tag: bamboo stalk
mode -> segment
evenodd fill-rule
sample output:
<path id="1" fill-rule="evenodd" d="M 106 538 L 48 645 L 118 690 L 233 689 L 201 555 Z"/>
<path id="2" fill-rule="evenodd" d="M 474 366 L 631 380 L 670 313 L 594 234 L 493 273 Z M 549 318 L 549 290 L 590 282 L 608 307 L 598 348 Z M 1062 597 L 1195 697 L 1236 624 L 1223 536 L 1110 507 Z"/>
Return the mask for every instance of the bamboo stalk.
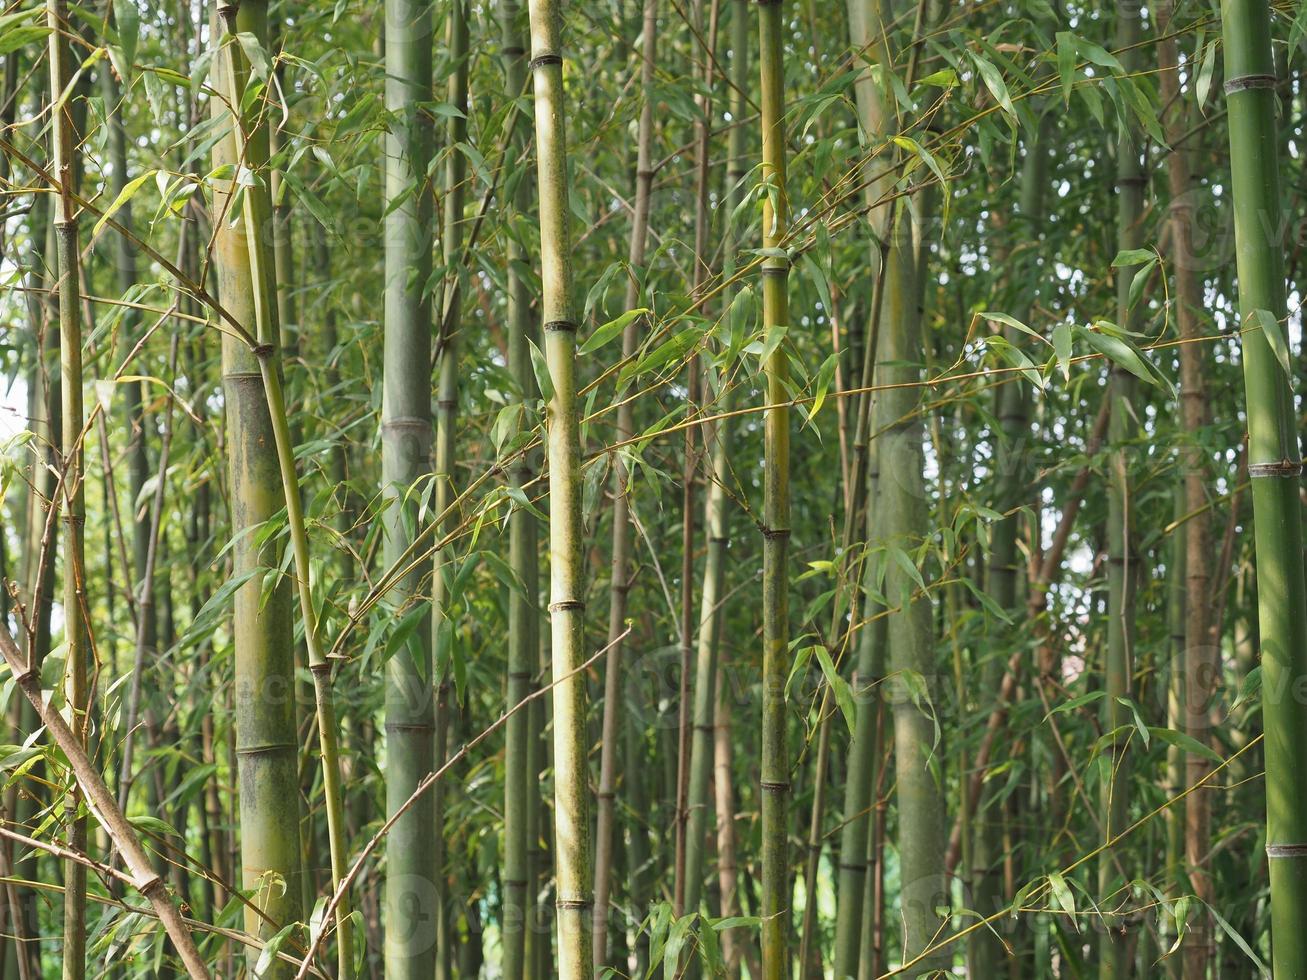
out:
<path id="1" fill-rule="evenodd" d="M 383 493 L 387 499 L 384 558 L 388 568 L 403 562 L 409 571 L 396 579 L 388 594 L 398 610 L 425 601 L 420 593 L 432 567 L 428 561 L 406 561 L 412 544 L 422 532 L 417 502 L 408 491 L 429 470 L 432 445 L 429 374 L 432 315 L 423 291 L 431 269 L 431 196 L 426 182 L 431 153 L 430 120 L 419 106 L 432 100 L 432 10 L 429 0 L 387 0 L 385 12 L 386 108 L 396 116 L 386 140 L 386 199 L 406 198 L 387 213 L 385 224 L 385 346 L 381 434 Z M 436 823 L 433 795 L 425 794 L 396 820 L 388 842 L 384 903 L 386 976 L 401 980 L 431 980 L 435 973 L 436 921 L 442 909 L 437 890 L 438 863 L 431 842 Z M 385 720 L 387 747 L 386 814 L 398 814 L 424 777 L 434 770 L 435 727 L 430 623 L 420 623 L 406 646 L 387 661 L 385 679 Z"/>
<path id="2" fill-rule="evenodd" d="M 282 498 L 272 419 L 258 357 L 240 339 L 224 335 L 222 357 L 233 534 L 233 575 L 251 577 L 234 596 L 235 680 L 235 750 L 241 789 L 239 800 L 240 852 L 244 887 L 256 892 L 255 908 L 246 909 L 246 931 L 270 938 L 281 926 L 302 918 L 299 788 L 294 703 L 284 692 L 293 691 L 294 673 L 289 582 L 278 583 L 264 601 L 260 570 L 278 567 L 280 555 L 274 544 L 257 545 L 253 531 L 279 511 Z M 218 291 L 226 308 L 242 323 L 256 325 L 269 296 L 251 261 L 255 222 L 243 211 L 228 221 L 235 187 L 230 184 L 215 191 L 214 260 Z M 214 145 L 215 167 L 244 161 L 239 122 L 221 98 L 211 101 L 212 112 L 230 131 Z M 234 62 L 220 53 L 215 62 L 223 91 L 236 91 L 239 83 L 232 76 Z M 254 3 L 242 5 L 243 29 L 258 28 L 267 10 Z M 251 970 L 260 954 L 256 948 L 246 952 Z M 267 138 L 256 131 L 248 140 Z"/>
<path id="3" fill-rule="evenodd" d="M 1134 437 L 1138 410 L 1138 380 L 1120 364 L 1113 363 L 1109 375 L 1110 418 L 1109 425 L 1107 552 L 1108 605 L 1103 710 L 1104 732 L 1117 733 L 1112 740 L 1109 773 L 1101 788 L 1102 830 L 1104 842 L 1110 841 L 1127 825 L 1131 763 L 1132 715 L 1125 701 L 1133 697 L 1133 667 L 1135 640 L 1135 603 L 1139 560 L 1136 552 L 1129 442 Z M 1141 245 L 1146 177 L 1142 168 L 1139 141 L 1133 126 L 1127 123 L 1121 127 L 1117 145 L 1117 251 L 1135 250 Z M 1130 941 L 1126 933 L 1126 920 L 1108 917 L 1099 942 L 1099 976 L 1104 980 L 1128 975 Z M 1126 2 L 1117 7 L 1116 46 L 1127 74 L 1139 67 L 1140 5 Z M 1123 265 L 1116 270 L 1118 324 L 1128 331 L 1137 327 L 1140 318 L 1132 308 L 1130 291 L 1137 265 Z M 1099 894 L 1104 897 L 1117 892 L 1122 856 L 1118 850 L 1105 847 L 1100 856 L 1098 870 Z"/>
<path id="4" fill-rule="evenodd" d="M 790 527 L 788 353 L 783 342 L 769 355 L 763 367 L 766 381 L 764 429 L 762 755 L 761 772 L 762 809 L 761 840 L 763 877 L 761 907 L 762 972 L 765 980 L 777 980 L 788 975 L 787 935 L 789 930 L 788 797 L 790 792 L 784 690 L 788 669 L 788 559 Z M 790 326 L 787 287 L 789 260 L 783 251 L 788 227 L 783 57 L 783 0 L 770 0 L 758 6 L 761 104 L 761 179 L 769 189 L 762 202 L 763 248 L 771 250 L 762 263 L 763 333 Z"/>
<path id="5" fill-rule="evenodd" d="M 64 540 L 62 565 L 66 695 L 72 718 L 71 728 L 77 747 L 85 748 L 89 732 L 90 695 L 89 691 L 84 548 L 85 511 L 82 444 L 83 412 L 81 281 L 77 208 L 74 199 L 78 191 L 78 139 L 72 112 L 76 94 L 65 92 L 73 77 L 68 60 L 71 56 L 67 38 L 71 31 L 65 0 L 52 0 L 48 5 L 50 91 L 53 99 L 61 99 L 52 128 L 52 164 L 59 183 L 53 218 L 57 247 L 61 412 L 60 452 Z M 80 862 L 64 861 L 63 980 L 80 980 L 86 970 L 86 868 Z M 85 854 L 88 845 L 86 819 L 78 815 L 83 791 L 74 785 L 65 795 L 64 806 L 69 850 Z M 16 676 L 20 671 L 11 663 Z"/>
<path id="6" fill-rule="evenodd" d="M 1164 119 L 1166 137 L 1173 147 L 1166 160 L 1170 199 L 1167 216 L 1171 233 L 1175 315 L 1181 340 L 1180 351 L 1182 421 L 1187 443 L 1182 460 L 1185 525 L 1176 548 L 1183 559 L 1183 571 L 1173 573 L 1180 579 L 1183 599 L 1182 645 L 1171 672 L 1178 678 L 1183 664 L 1183 716 L 1173 721 L 1204 745 L 1211 740 L 1210 711 L 1219 674 L 1219 648 L 1209 637 L 1212 604 L 1209 566 L 1211 522 L 1207 501 L 1208 465 L 1201 444 L 1201 431 L 1207 422 L 1207 396 L 1204 378 L 1208 357 L 1205 345 L 1196 342 L 1201 335 L 1202 287 L 1195 270 L 1192 192 L 1187 151 L 1180 146 L 1188 121 L 1182 107 L 1176 42 L 1171 33 L 1173 2 L 1161 0 L 1155 6 L 1158 39 L 1159 89 L 1163 104 L 1175 107 Z M 1210 845 L 1211 795 L 1196 792 L 1185 799 L 1185 856 L 1195 897 L 1209 905 L 1215 896 L 1207 861 Z M 1201 911 L 1191 922 L 1184 940 L 1183 962 L 1186 975 L 1203 977 L 1214 951 L 1210 917 Z M 1188 784 L 1200 783 L 1211 770 L 1211 762 L 1200 753 L 1187 753 L 1184 764 Z"/>
<path id="7" fill-rule="evenodd" d="M 600 755 L 600 775 L 597 799 L 593 925 L 593 954 L 596 973 L 608 964 L 608 928 L 613 870 L 614 808 L 617 778 L 617 725 L 621 709 L 620 684 L 628 592 L 630 588 L 630 550 L 631 522 L 628 496 L 630 475 L 621 454 L 613 455 L 613 502 L 608 646 L 609 650 L 604 667 L 604 703 Z M 637 128 L 635 197 L 628 254 L 629 269 L 624 303 L 626 311 L 637 307 L 647 244 L 653 170 L 652 153 L 658 0 L 644 0 L 641 34 L 641 111 Z M 622 398 L 616 413 L 617 442 L 627 442 L 634 434 L 633 399 Z M 622 331 L 622 360 L 634 358 L 641 331 L 648 328 L 644 317 L 636 317 Z"/>
<path id="8" fill-rule="evenodd" d="M 439 375 L 436 397 L 436 434 L 433 505 L 435 514 L 443 515 L 442 536 L 449 538 L 461 523 L 454 477 L 456 450 L 462 286 L 461 269 L 466 168 L 466 157 L 461 146 L 467 139 L 468 67 L 468 33 L 466 0 L 455 0 L 449 6 L 446 43 L 452 68 L 447 81 L 446 100 L 456 111 L 447 118 L 444 192 L 442 201 L 444 284 L 438 353 Z M 444 761 L 452 710 L 449 696 L 452 665 L 450 660 L 457 627 L 448 607 L 458 598 L 446 594 L 446 573 L 453 547 L 445 544 L 435 550 L 432 584 L 432 646 L 434 651 L 437 690 L 434 765 L 438 768 Z M 446 861 L 444 786 L 438 783 L 432 794 L 436 887 L 436 980 L 448 980 L 452 972 L 453 939 L 450 917 L 459 913 L 449 904 Z"/>
<path id="9" fill-rule="evenodd" d="M 582 545 L 580 450 L 575 355 L 576 327 L 570 250 L 566 131 L 561 44 L 562 10 L 557 0 L 529 0 L 542 274 L 541 314 L 544 324 L 546 361 L 553 391 L 546 404 L 546 434 L 549 476 L 550 610 L 554 685 L 552 694 L 557 932 L 556 968 L 561 980 L 579 980 L 592 972 L 592 889 L 585 725 L 585 679 L 577 672 L 584 660 L 584 577 Z"/>
<path id="10" fill-rule="evenodd" d="M 1302 467 L 1288 371 L 1278 363 L 1269 337 L 1286 313 L 1280 221 L 1275 76 L 1268 3 L 1263 0 L 1222 0 L 1222 11 L 1238 283 L 1249 438 L 1248 469 L 1252 484 L 1263 679 L 1267 805 L 1267 855 L 1270 865 L 1272 958 L 1276 977 L 1307 976 L 1307 931 L 1301 927 L 1307 901 L 1307 782 L 1298 777 L 1307 767 L 1307 712 L 1293 691 L 1307 673 L 1307 589 L 1304 585 L 1299 479 Z"/>
<path id="11" fill-rule="evenodd" d="M 530 741 L 533 735 L 529 710 L 512 714 L 506 726 L 505 779 L 503 945 L 503 973 L 505 980 L 520 980 L 527 975 L 527 934 L 534 902 L 530 864 L 531 796 Z M 535 516 L 519 506 L 509 516 L 510 564 L 523 587 L 509 596 L 509 637 L 506 702 L 510 711 L 531 693 L 538 647 L 538 536 Z M 527 283 L 518 269 L 527 258 L 518 236 L 509 236 L 507 259 L 507 291 L 509 338 L 509 365 L 522 406 L 518 416 L 518 433 L 526 430 L 525 403 L 537 396 L 529 356 L 530 300 Z M 499 6 L 506 95 L 516 99 L 525 88 L 526 60 L 520 34 L 521 4 L 515 0 L 502 0 Z M 526 452 L 519 452 L 507 468 L 510 484 L 521 489 L 533 479 L 531 460 Z M 528 182 L 519 180 L 510 205 L 517 214 L 527 214 L 530 207 Z M 512 147 L 522 146 L 525 118 L 514 118 Z"/>

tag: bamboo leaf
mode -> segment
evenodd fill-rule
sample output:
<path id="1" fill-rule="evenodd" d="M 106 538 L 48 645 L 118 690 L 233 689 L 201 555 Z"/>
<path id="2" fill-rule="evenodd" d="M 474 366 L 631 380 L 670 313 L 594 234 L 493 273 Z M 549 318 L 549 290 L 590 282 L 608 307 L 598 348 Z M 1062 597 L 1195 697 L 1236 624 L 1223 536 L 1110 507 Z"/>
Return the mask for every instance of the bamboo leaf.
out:
<path id="1" fill-rule="evenodd" d="M 1063 876 L 1059 873 L 1053 872 L 1048 877 L 1050 888 L 1057 905 L 1070 916 L 1073 924 L 1079 932 L 1076 903 L 1071 889 Z"/>
<path id="2" fill-rule="evenodd" d="M 839 673 L 832 662 L 827 648 L 822 643 L 813 647 L 826 680 L 835 696 L 837 703 L 851 734 L 854 730 L 855 724 L 855 707 L 851 691 L 847 682 Z"/>
<path id="3" fill-rule="evenodd" d="M 1065 381 L 1069 381 L 1069 369 L 1072 350 L 1072 334 L 1070 325 L 1063 321 L 1055 327 L 1052 336 L 1052 342 L 1058 366 L 1063 375 Z"/>
<path id="4" fill-rule="evenodd" d="M 1162 742 L 1180 749 L 1186 753 L 1200 755 L 1219 765 L 1224 761 L 1221 756 L 1212 749 L 1187 734 L 1169 728 L 1153 727 L 1147 730 Z"/>
<path id="5" fill-rule="evenodd" d="M 996 101 L 1008 116 L 1015 119 L 1016 113 L 1006 84 L 999 70 L 990 62 L 971 51 L 971 58 L 975 63 L 981 78 Z"/>
<path id="6" fill-rule="evenodd" d="M 113 0 L 113 15 L 123 56 L 123 62 L 127 72 L 124 76 L 124 81 L 129 81 L 135 61 L 140 32 L 140 16 L 134 0 Z"/>
<path id="7" fill-rule="evenodd" d="M 1205 113 L 1205 108 L 1211 88 L 1214 70 L 1215 70 L 1217 41 L 1214 39 L 1209 42 L 1204 50 L 1194 88 L 1196 101 L 1198 108 Z M 1295 28 L 1307 10 L 1307 6 L 1300 7 L 1298 17 L 1295 21 Z M 1294 46 L 1291 42 L 1290 51 Z"/>
<path id="8" fill-rule="evenodd" d="M 1286 377 L 1292 381 L 1292 375 L 1290 357 L 1288 346 L 1279 322 L 1269 310 L 1263 309 L 1257 309 L 1253 311 L 1252 317 L 1261 329 L 1272 352 Z"/>
<path id="9" fill-rule="evenodd" d="M 650 313 L 649 308 L 640 308 L 627 311 L 618 317 L 603 324 L 595 329 L 577 351 L 578 355 L 588 354 L 602 347 L 624 332 L 627 326 L 640 316 Z"/>
<path id="10" fill-rule="evenodd" d="M 537 346 L 534 341 L 528 338 L 529 350 L 532 366 L 542 398 L 547 405 L 554 400 L 555 392 L 546 357 Z"/>
<path id="11" fill-rule="evenodd" d="M 1045 721 L 1053 715 L 1066 713 L 1106 697 L 1106 692 L 1100 690 L 1072 698 L 1052 708 L 1044 717 Z"/>
<path id="12" fill-rule="evenodd" d="M 156 170 L 148 170 L 124 185 L 111 204 L 103 213 L 93 228 L 93 237 L 98 235 L 107 222 L 124 206 L 132 199 L 148 179 L 156 174 Z"/>

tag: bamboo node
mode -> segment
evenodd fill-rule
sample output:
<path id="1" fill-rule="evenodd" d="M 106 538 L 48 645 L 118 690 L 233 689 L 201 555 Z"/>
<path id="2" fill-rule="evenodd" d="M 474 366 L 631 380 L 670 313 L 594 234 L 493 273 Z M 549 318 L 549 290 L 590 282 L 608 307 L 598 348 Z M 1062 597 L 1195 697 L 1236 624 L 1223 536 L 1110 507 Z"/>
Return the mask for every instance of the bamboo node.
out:
<path id="1" fill-rule="evenodd" d="M 275 349 L 274 345 L 268 343 L 255 345 L 251 350 L 253 354 L 260 359 L 265 359 L 271 356 Z"/>
<path id="2" fill-rule="evenodd" d="M 771 793 L 786 793 L 790 790 L 790 785 L 788 781 L 776 781 L 762 780 L 760 784 L 763 791 Z"/>
<path id="3" fill-rule="evenodd" d="M 533 71 L 538 68 L 553 65 L 561 65 L 563 60 L 560 54 L 543 54 L 531 59 L 529 63 L 529 68 Z"/>
<path id="4" fill-rule="evenodd" d="M 1278 461 L 1259 463 L 1249 463 L 1247 468 L 1250 478 L 1281 477 L 1287 477 L 1296 478 L 1302 474 L 1302 464 L 1300 460 L 1283 459 Z"/>
<path id="5" fill-rule="evenodd" d="M 1276 87 L 1280 81 L 1274 74 L 1252 73 L 1245 75 L 1233 77 L 1225 82 L 1224 91 L 1227 96 L 1240 91 L 1255 89 L 1271 89 Z"/>
<path id="6" fill-rule="evenodd" d="M 559 898 L 555 904 L 557 909 L 566 910 L 582 910 L 591 908 L 593 904 L 592 900 L 583 898 L 579 899 L 569 899 Z"/>
<path id="7" fill-rule="evenodd" d="M 546 332 L 565 332 L 576 333 L 578 329 L 577 325 L 574 321 L 560 319 L 548 321 L 543 325 Z"/>
<path id="8" fill-rule="evenodd" d="M 582 600 L 570 599 L 550 603 L 548 607 L 549 613 L 565 611 L 583 611 L 586 603 Z"/>
<path id="9" fill-rule="evenodd" d="M 1264 848 L 1268 858 L 1300 858 L 1307 857 L 1307 844 L 1301 843 L 1297 844 L 1269 844 Z"/>
<path id="10" fill-rule="evenodd" d="M 764 538 L 768 540 L 784 540 L 789 538 L 791 531 L 789 528 L 769 528 L 763 525 L 759 525 L 759 529 Z"/>

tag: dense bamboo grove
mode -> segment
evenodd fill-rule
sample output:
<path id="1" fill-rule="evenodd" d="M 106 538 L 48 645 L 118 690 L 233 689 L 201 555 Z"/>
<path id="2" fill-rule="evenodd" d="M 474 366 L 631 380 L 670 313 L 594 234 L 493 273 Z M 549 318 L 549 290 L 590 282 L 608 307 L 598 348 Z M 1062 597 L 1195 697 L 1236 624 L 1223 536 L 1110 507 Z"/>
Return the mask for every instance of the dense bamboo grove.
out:
<path id="1" fill-rule="evenodd" d="M 0 809 L 0 980 L 107 977 L 423 978 L 761 977 L 1307 978 L 1307 612 L 1299 439 L 1307 195 L 1307 3 L 1291 0 L 937 2 L 933 0 L 386 0 L 386 4 L 17 0 L 0 9 Z"/>

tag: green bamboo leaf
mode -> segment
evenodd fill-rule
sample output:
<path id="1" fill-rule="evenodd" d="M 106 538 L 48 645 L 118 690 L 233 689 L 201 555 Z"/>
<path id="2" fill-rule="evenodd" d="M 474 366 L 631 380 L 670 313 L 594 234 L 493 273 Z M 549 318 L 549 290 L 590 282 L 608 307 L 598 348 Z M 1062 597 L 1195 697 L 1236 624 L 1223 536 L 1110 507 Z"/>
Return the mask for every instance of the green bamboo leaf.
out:
<path id="1" fill-rule="evenodd" d="M 1158 727 L 1153 727 L 1148 729 L 1150 733 L 1166 744 L 1176 747 L 1187 753 L 1201 756 L 1219 765 L 1225 760 L 1211 748 L 1188 735 L 1170 728 Z"/>
<path id="2" fill-rule="evenodd" d="M 984 319 L 1004 324 L 1038 339 L 1043 342 L 1047 342 L 1041 335 L 1024 323 L 1006 313 L 990 311 L 983 311 L 978 315 Z"/>
<path id="3" fill-rule="evenodd" d="M 851 734 L 854 730 L 856 713 L 852 693 L 846 680 L 839 674 L 830 658 L 829 652 L 824 645 L 818 644 L 813 647 L 826 680 L 835 696 L 837 703 Z"/>
<path id="4" fill-rule="evenodd" d="M 261 978 L 267 975 L 277 961 L 277 957 L 286 941 L 300 925 L 297 923 L 290 923 L 278 931 L 265 945 L 256 964 L 254 972 L 256 978 Z"/>
<path id="5" fill-rule="evenodd" d="M 1138 301 L 1150 277 L 1154 267 L 1157 263 L 1157 259 L 1154 255 L 1136 271 L 1133 277 L 1129 288 L 1128 307 L 1133 308 Z"/>
<path id="6" fill-rule="evenodd" d="M 1253 312 L 1252 317 L 1261 329 L 1272 352 L 1286 377 L 1292 379 L 1290 356 L 1287 343 L 1279 322 L 1269 310 L 1263 309 L 1257 309 Z"/>
<path id="7" fill-rule="evenodd" d="M 1205 108 L 1211 88 L 1214 70 L 1215 70 L 1217 41 L 1214 39 L 1209 42 L 1204 50 L 1194 88 L 1196 101 L 1198 108 L 1205 113 Z M 1307 5 L 1299 9 L 1298 19 L 1301 19 L 1307 10 Z M 1289 50 L 1294 50 L 1292 43 Z"/>
<path id="8" fill-rule="evenodd" d="M 1147 383 L 1165 388 L 1169 387 L 1165 380 L 1147 363 L 1142 354 L 1128 340 L 1100 331 L 1085 328 L 1081 333 L 1093 349 Z"/>
<path id="9" fill-rule="evenodd" d="M 578 349 L 578 355 L 588 354 L 602 347 L 618 336 L 622 334 L 628 325 L 641 316 L 652 312 L 647 308 L 640 308 L 628 311 L 596 328 Z"/>
<path id="10" fill-rule="evenodd" d="M 1016 119 L 1016 112 L 1006 85 L 1000 72 L 992 63 L 971 52 L 971 56 L 977 67 L 981 78 L 996 101 L 1007 115 L 1012 118 Z"/>
<path id="11" fill-rule="evenodd" d="M 1070 323 L 1062 322 L 1055 327 L 1052 336 L 1052 342 L 1058 366 L 1063 375 L 1065 381 L 1069 381 L 1069 369 L 1072 352 L 1072 335 Z"/>
<path id="12" fill-rule="evenodd" d="M 528 338 L 529 350 L 532 366 L 542 398 L 547 405 L 554 400 L 555 392 L 546 357 L 532 339 Z"/>
<path id="13" fill-rule="evenodd" d="M 132 199 L 148 179 L 155 175 L 156 170 L 148 170 L 124 185 L 109 207 L 103 213 L 93 228 L 93 237 L 98 235 L 107 222 L 125 205 Z"/>
<path id="14" fill-rule="evenodd" d="M 1106 697 L 1106 691 L 1095 691 L 1087 694 L 1072 698 L 1052 708 L 1044 717 L 1045 721 L 1054 714 L 1066 713 Z"/>
<path id="15" fill-rule="evenodd" d="M 1057 52 L 1057 65 L 1064 105 L 1069 108 L 1070 97 L 1076 76 L 1076 60 L 1077 54 L 1074 36 L 1068 32 L 1063 31 L 1056 34 Z"/>
<path id="16" fill-rule="evenodd" d="M 1150 249 L 1142 248 L 1120 250 L 1111 263 L 1111 268 L 1127 267 L 1151 261 L 1156 261 L 1156 253 Z"/>
<path id="17" fill-rule="evenodd" d="M 1060 873 L 1054 872 L 1048 876 L 1049 885 L 1057 905 L 1070 916 L 1073 924 L 1079 932 L 1076 904 L 1074 896 L 1064 877 Z"/>
<path id="18" fill-rule="evenodd" d="M 123 62 L 128 74 L 133 70 L 140 33 L 140 19 L 139 12 L 134 0 L 113 0 L 113 15 L 123 56 Z M 124 81 L 130 81 L 130 75 L 124 75 Z"/>

